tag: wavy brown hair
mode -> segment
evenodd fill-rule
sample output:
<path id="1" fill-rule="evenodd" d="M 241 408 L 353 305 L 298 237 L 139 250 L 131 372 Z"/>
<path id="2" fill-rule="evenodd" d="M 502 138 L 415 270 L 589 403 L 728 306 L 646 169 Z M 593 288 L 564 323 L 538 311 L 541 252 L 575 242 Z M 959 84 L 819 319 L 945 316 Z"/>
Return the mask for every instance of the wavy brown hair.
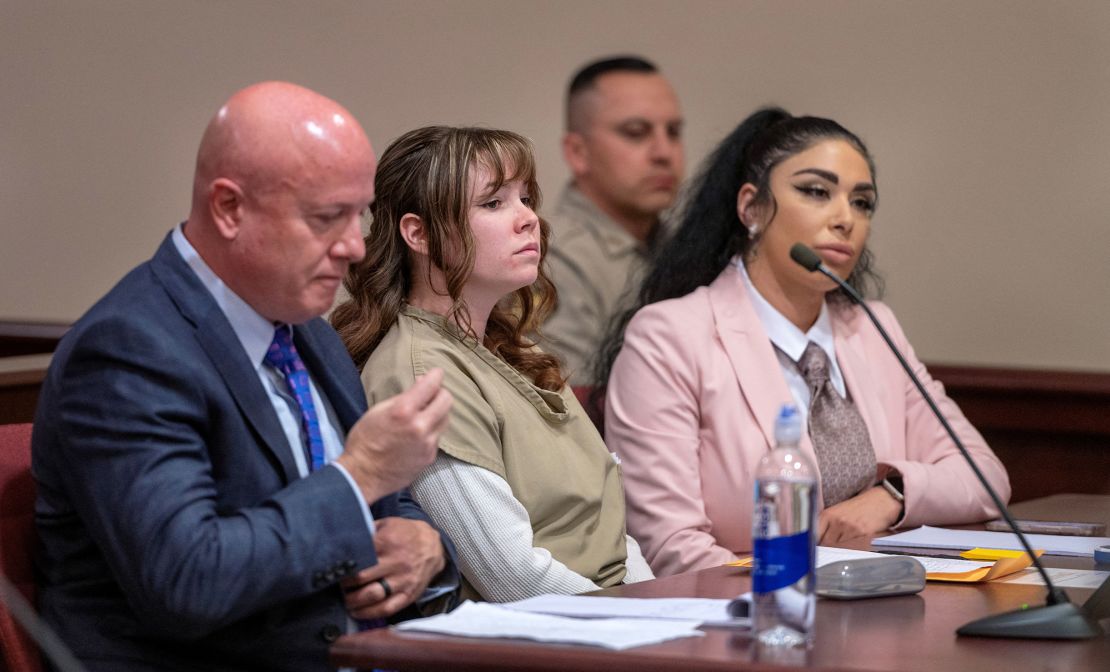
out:
<path id="1" fill-rule="evenodd" d="M 512 180 L 523 179 L 537 211 L 541 202 L 531 143 L 526 138 L 508 131 L 466 127 L 431 126 L 408 132 L 392 143 L 382 155 L 375 178 L 376 201 L 370 206 L 370 223 L 365 240 L 367 256 L 349 269 L 343 285 L 351 297 L 335 309 L 330 318 L 360 371 L 396 319 L 412 287 L 413 262 L 398 223 L 409 212 L 421 218 L 427 232 L 429 262 L 444 273 L 447 292 L 453 303 L 446 318 L 456 324 L 462 332 L 476 339 L 462 291 L 473 270 L 475 251 L 468 218 L 471 172 L 480 164 L 491 172 L 493 192 Z M 507 295 L 495 306 L 487 322 L 483 345 L 543 389 L 559 391 L 566 382 L 556 357 L 537 350 L 533 336 L 554 306 L 556 291 L 544 271 L 550 229 L 548 223 L 540 217 L 541 261 L 536 281 Z"/>

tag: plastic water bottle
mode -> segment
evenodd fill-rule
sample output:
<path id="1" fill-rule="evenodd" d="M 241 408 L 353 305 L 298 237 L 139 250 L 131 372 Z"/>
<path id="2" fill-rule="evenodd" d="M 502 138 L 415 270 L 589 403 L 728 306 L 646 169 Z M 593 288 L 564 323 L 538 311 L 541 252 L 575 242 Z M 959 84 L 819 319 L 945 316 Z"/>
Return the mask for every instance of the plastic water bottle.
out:
<path id="1" fill-rule="evenodd" d="M 809 648 L 813 643 L 816 600 L 815 552 L 816 470 L 798 448 L 802 430 L 801 419 L 795 406 L 788 404 L 782 407 L 775 423 L 776 448 L 760 460 L 756 473 L 753 527 L 754 565 L 752 586 L 754 612 L 753 633 L 762 648 Z"/>

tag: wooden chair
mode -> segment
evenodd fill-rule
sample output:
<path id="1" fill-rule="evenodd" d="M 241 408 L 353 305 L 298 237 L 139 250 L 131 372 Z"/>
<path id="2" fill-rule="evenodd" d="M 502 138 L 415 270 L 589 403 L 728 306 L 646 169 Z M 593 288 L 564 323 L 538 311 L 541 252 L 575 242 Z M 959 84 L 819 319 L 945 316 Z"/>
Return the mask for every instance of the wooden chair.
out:
<path id="1" fill-rule="evenodd" d="M 31 423 L 0 425 L 0 572 L 21 591 L 31 604 L 35 604 L 36 590 L 33 569 L 33 553 L 36 541 L 34 525 L 35 486 L 30 469 L 31 459 Z M 5 608 L 0 605 L 0 670 L 11 672 L 41 672 L 42 666 L 38 649 Z"/>

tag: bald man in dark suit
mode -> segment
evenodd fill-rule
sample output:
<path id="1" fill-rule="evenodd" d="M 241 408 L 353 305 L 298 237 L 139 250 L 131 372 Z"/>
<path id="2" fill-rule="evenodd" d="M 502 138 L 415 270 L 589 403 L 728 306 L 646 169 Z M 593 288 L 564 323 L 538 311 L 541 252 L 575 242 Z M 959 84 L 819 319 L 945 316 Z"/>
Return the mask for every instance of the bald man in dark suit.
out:
<path id="1" fill-rule="evenodd" d="M 432 460 L 453 400 L 440 386 L 441 372 L 431 372 L 406 392 L 367 411 L 359 376 L 336 334 L 319 316 L 329 308 L 348 265 L 364 257 L 359 215 L 373 198 L 374 154 L 365 133 L 348 111 L 334 101 L 292 84 L 268 81 L 237 92 L 213 117 L 200 144 L 190 217 L 168 235 L 152 259 L 136 268 L 75 324 L 59 346 L 43 388 L 33 435 L 33 469 L 39 487 L 35 518 L 43 542 L 41 611 L 90 670 L 325 670 L 328 644 L 361 621 L 374 625 L 451 605 L 459 581 L 450 544 L 403 489 Z"/>

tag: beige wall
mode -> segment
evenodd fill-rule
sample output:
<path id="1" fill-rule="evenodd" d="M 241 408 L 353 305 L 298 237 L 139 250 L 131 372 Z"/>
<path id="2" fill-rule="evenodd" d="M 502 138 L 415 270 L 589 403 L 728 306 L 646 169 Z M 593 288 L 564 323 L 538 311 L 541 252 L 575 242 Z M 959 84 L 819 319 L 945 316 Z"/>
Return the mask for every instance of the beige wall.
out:
<path id="1" fill-rule="evenodd" d="M 169 227 L 186 215 L 194 149 L 206 119 L 229 93 L 252 81 L 279 77 L 308 85 L 344 102 L 363 122 L 379 150 L 404 130 L 434 122 L 508 127 L 534 138 L 549 204 L 566 176 L 558 151 L 562 90 L 572 69 L 597 56 L 632 50 L 656 60 L 676 84 L 687 118 L 691 165 L 755 106 L 773 101 L 794 111 L 834 117 L 864 137 L 877 157 L 882 200 L 872 240 L 892 303 L 923 358 L 934 361 L 1110 371 L 1110 215 L 1110 3 L 1100 0 L 1065 3 L 1003 2 L 533 2 L 478 0 L 467 2 L 55 2 L 0 0 L 0 318 L 74 319 L 132 266 L 149 256 Z"/>

